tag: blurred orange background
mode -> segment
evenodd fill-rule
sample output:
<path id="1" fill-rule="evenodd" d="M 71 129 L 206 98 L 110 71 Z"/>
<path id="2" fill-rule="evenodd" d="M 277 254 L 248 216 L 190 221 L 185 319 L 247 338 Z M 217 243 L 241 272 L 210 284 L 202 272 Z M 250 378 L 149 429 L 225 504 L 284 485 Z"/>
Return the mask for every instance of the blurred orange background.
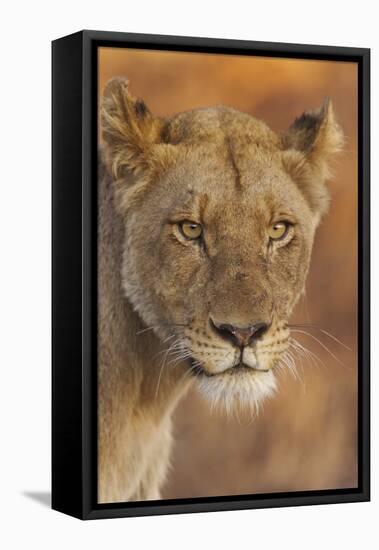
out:
<path id="1" fill-rule="evenodd" d="M 332 200 L 330 210 L 317 232 L 305 298 L 299 304 L 290 322 L 318 325 L 304 329 L 312 335 L 293 333 L 294 337 L 319 357 L 316 361 L 298 361 L 299 381 L 287 373 L 280 374 L 279 391 L 275 397 L 264 404 L 258 417 L 253 420 L 227 418 L 217 411 L 211 412 L 209 407 L 193 389 L 177 408 L 174 418 L 175 445 L 170 474 L 162 493 L 163 498 L 174 498 L 354 487 L 357 483 L 357 215 L 357 65 L 353 63 L 137 50 L 118 48 L 99 48 L 99 94 L 108 80 L 116 76 L 128 76 L 132 93 L 145 101 L 151 111 L 160 116 L 167 116 L 184 110 L 220 104 L 228 105 L 262 119 L 275 131 L 283 131 L 305 110 L 319 106 L 326 95 L 332 99 L 337 117 L 344 131 L 346 139 L 345 148 L 334 164 L 334 177 L 329 183 Z M 328 331 L 351 349 L 347 349 L 322 330 Z"/>

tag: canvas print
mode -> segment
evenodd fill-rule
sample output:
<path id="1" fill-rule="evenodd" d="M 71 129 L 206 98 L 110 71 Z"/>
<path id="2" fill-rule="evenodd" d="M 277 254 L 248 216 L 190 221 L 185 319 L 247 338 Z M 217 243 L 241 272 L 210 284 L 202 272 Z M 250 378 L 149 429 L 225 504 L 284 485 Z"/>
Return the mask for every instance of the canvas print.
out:
<path id="1" fill-rule="evenodd" d="M 97 494 L 98 504 L 354 488 L 358 485 L 357 428 L 357 63 L 344 62 L 104 47 L 98 50 L 98 257 Z"/>

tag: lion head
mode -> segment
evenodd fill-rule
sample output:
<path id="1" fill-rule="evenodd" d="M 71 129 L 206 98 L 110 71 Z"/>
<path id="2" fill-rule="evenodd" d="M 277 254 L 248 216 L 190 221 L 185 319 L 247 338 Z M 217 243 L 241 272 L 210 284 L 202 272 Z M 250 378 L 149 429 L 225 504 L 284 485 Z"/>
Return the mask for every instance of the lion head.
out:
<path id="1" fill-rule="evenodd" d="M 215 401 L 230 407 L 236 404 L 256 404 L 275 390 L 275 368 L 282 364 L 289 345 L 288 319 L 304 288 L 316 228 L 328 205 L 328 195 L 325 183 L 330 155 L 341 147 L 342 135 L 328 100 L 316 111 L 303 113 L 285 133 L 278 135 L 265 124 L 251 116 L 223 106 L 195 110 L 164 119 L 153 116 L 143 101 L 131 97 L 127 80 L 114 79 L 106 86 L 102 107 L 102 121 L 105 163 L 113 177 L 116 206 L 124 221 L 125 232 L 122 277 L 125 295 L 148 328 L 152 327 L 161 340 L 167 343 L 169 353 L 178 361 L 185 361 L 198 380 L 201 391 Z"/>

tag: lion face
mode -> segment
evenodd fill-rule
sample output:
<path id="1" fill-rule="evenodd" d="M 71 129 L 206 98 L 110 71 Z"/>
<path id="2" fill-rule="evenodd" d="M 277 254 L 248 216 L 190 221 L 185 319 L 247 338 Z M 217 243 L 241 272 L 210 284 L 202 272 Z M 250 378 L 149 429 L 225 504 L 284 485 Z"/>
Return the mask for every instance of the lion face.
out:
<path id="1" fill-rule="evenodd" d="M 169 120 L 154 119 L 143 103 L 130 97 L 126 83 L 118 80 L 110 83 L 105 94 L 102 120 L 106 145 L 105 157 L 115 179 L 115 198 L 125 224 L 125 250 L 123 260 L 123 283 L 125 294 L 147 326 L 152 328 L 167 345 L 167 357 L 173 369 L 178 361 L 185 361 L 197 379 L 202 392 L 216 402 L 221 402 L 229 408 L 237 405 L 256 404 L 275 390 L 275 368 L 286 363 L 286 351 L 289 345 L 288 319 L 304 288 L 315 230 L 327 205 L 325 157 L 339 146 L 341 135 L 328 103 L 316 113 L 304 114 L 283 136 L 278 136 L 260 121 L 231 109 L 220 107 L 184 113 Z"/>

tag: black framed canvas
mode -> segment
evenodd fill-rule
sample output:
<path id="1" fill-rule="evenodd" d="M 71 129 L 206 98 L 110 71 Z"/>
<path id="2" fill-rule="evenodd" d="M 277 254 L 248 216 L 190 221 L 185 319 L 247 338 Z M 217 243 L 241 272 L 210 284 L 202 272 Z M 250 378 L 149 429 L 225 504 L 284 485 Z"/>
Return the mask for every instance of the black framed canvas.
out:
<path id="1" fill-rule="evenodd" d="M 369 500 L 370 467 L 369 308 L 369 49 L 85 31 L 53 41 L 53 297 L 52 508 L 83 519 L 365 501 Z"/>

